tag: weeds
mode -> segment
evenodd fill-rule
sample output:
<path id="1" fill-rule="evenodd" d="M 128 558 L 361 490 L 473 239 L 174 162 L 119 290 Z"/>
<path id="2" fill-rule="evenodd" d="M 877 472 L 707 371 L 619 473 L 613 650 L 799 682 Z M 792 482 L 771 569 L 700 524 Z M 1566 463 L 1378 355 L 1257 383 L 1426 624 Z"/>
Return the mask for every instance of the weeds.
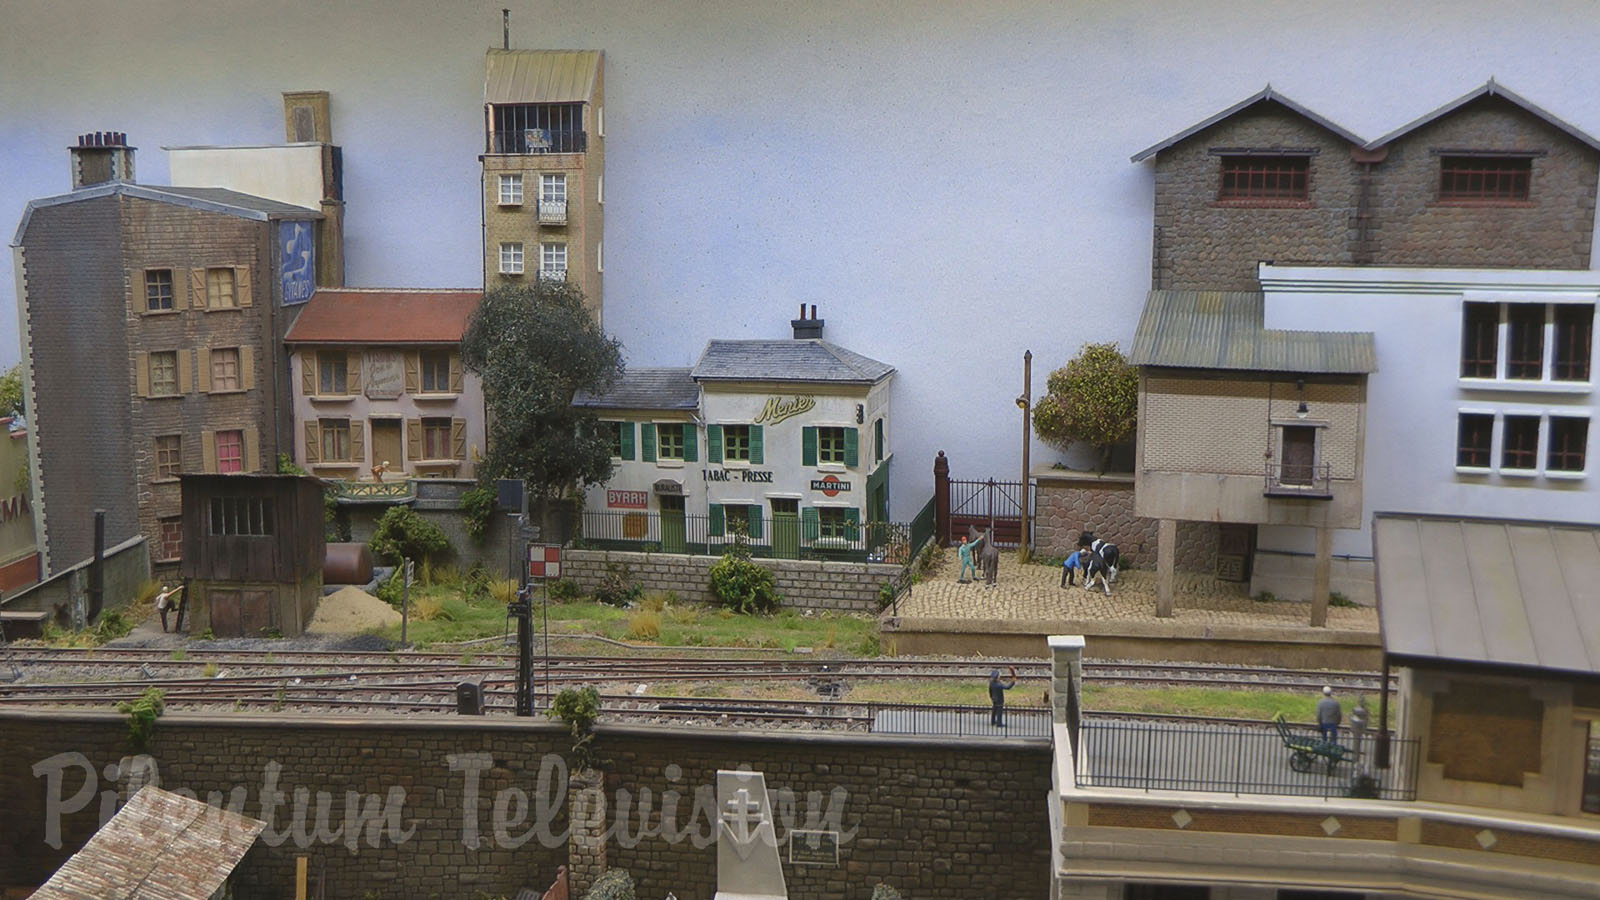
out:
<path id="1" fill-rule="evenodd" d="M 661 616 L 657 611 L 639 610 L 629 615 L 627 636 L 631 639 L 653 641 L 658 639 L 660 635 Z"/>
<path id="2" fill-rule="evenodd" d="M 169 656 L 170 661 L 183 661 L 188 657 L 185 651 L 181 649 L 173 650 Z"/>
<path id="3" fill-rule="evenodd" d="M 137 700 L 118 703 L 117 710 L 127 716 L 129 746 L 136 752 L 147 752 L 157 719 L 164 713 L 164 691 L 154 687 L 148 687 L 141 694 Z"/>
<path id="4" fill-rule="evenodd" d="M 207 662 L 202 669 L 202 677 L 209 678 L 216 678 L 219 670 L 215 662 Z"/>

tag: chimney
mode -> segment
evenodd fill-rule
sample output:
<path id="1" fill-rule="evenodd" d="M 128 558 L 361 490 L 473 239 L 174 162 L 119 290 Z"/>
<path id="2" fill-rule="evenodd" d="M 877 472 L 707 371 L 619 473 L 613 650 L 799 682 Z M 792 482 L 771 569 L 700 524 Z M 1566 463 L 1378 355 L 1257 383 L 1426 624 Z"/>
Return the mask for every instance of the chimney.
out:
<path id="1" fill-rule="evenodd" d="M 134 182 L 134 147 L 128 146 L 126 134 L 121 132 L 95 132 L 77 136 L 77 145 L 69 148 L 71 156 L 71 185 L 74 190 L 106 182 Z"/>
<path id="2" fill-rule="evenodd" d="M 287 142 L 298 143 L 308 142 L 333 143 L 331 130 L 330 95 L 325 91 L 282 92 L 285 118 L 285 138 Z"/>
<path id="3" fill-rule="evenodd" d="M 807 315 L 807 307 L 803 302 L 800 306 L 800 318 L 791 321 L 794 340 L 815 339 L 821 339 L 825 320 L 816 318 L 816 305 L 811 305 L 809 319 Z"/>

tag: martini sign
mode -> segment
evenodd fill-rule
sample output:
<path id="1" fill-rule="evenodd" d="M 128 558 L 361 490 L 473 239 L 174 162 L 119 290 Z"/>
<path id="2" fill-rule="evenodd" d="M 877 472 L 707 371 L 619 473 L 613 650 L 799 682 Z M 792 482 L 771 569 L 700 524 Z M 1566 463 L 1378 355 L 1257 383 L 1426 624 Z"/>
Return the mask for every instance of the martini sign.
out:
<path id="1" fill-rule="evenodd" d="M 829 498 L 836 496 L 841 492 L 849 492 L 851 488 L 851 483 L 839 480 L 835 475 L 830 474 L 820 479 L 811 479 L 810 486 L 811 490 L 819 491 Z"/>

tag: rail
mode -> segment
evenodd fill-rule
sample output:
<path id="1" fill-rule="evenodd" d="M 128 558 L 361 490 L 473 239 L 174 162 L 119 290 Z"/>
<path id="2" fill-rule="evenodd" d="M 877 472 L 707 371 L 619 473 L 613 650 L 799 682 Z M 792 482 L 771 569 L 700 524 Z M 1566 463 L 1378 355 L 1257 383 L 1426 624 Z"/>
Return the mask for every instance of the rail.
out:
<path id="1" fill-rule="evenodd" d="M 1331 464 L 1312 465 L 1268 461 L 1265 466 L 1264 479 L 1264 495 L 1271 497 L 1303 497 L 1319 499 L 1331 499 Z"/>
<path id="2" fill-rule="evenodd" d="M 748 507 L 724 507 L 715 515 L 666 515 L 648 512 L 583 511 L 578 545 L 582 548 L 715 556 L 742 540 L 754 557 L 769 558 L 877 562 L 903 565 L 911 558 L 910 525 L 883 521 L 861 523 L 846 519 L 825 520 L 808 516 L 777 516 L 735 515 Z"/>
<path id="3" fill-rule="evenodd" d="M 410 499 L 415 495 L 410 480 L 389 481 L 390 482 L 341 480 L 329 482 L 332 486 L 336 498 L 340 500 L 361 501 L 402 501 Z"/>

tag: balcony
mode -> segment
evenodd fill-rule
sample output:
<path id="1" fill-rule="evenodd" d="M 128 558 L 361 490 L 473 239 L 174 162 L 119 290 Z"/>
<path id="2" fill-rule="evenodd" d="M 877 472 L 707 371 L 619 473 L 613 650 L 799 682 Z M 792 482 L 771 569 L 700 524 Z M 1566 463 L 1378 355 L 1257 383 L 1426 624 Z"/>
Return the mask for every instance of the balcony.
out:
<path id="1" fill-rule="evenodd" d="M 541 269 L 538 273 L 538 278 L 543 281 L 556 282 L 563 282 L 567 280 L 567 271 L 565 268 L 555 269 Z"/>
<path id="2" fill-rule="evenodd" d="M 581 130 L 538 128 L 524 128 L 511 130 L 489 132 L 489 154 L 534 155 L 568 153 L 584 153 L 587 149 L 587 133 Z"/>
<path id="3" fill-rule="evenodd" d="M 416 495 L 410 480 L 403 478 L 395 481 L 385 481 L 331 480 L 326 483 L 332 485 L 337 500 L 342 503 L 390 503 L 409 502 Z"/>
<path id="4" fill-rule="evenodd" d="M 564 226 L 568 223 L 567 203 L 566 199 L 554 200 L 541 199 L 538 204 L 538 223 L 542 225 L 549 225 Z"/>
<path id="5" fill-rule="evenodd" d="M 1314 465 L 1299 463 L 1283 463 L 1268 461 L 1265 468 L 1264 481 L 1264 496 L 1274 498 L 1298 498 L 1332 500 L 1331 483 L 1331 464 Z"/>

